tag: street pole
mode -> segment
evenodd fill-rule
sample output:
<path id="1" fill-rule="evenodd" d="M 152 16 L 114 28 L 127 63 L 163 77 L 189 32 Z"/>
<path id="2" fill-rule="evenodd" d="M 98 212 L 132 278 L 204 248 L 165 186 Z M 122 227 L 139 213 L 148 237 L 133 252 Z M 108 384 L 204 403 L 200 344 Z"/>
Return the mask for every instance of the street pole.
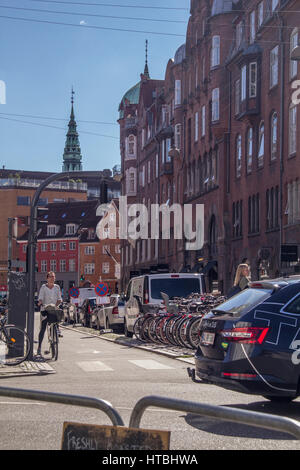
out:
<path id="1" fill-rule="evenodd" d="M 89 171 L 73 171 L 69 172 L 64 172 L 52 174 L 39 185 L 32 199 L 30 214 L 30 222 L 28 238 L 27 263 L 28 277 L 28 308 L 27 331 L 30 341 L 29 361 L 33 359 L 34 324 L 34 313 L 35 277 L 36 250 L 37 238 L 37 228 L 38 202 L 42 192 L 50 183 L 61 179 L 79 177 L 95 176 L 95 172 Z M 99 171 L 99 178 L 101 177 L 101 173 Z"/>

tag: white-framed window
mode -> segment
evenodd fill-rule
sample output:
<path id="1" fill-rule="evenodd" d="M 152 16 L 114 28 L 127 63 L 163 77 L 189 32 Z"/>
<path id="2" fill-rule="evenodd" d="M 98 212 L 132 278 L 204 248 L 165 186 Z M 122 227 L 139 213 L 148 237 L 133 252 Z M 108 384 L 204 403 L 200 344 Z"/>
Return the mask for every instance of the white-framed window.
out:
<path id="1" fill-rule="evenodd" d="M 236 176 L 239 177 L 241 176 L 242 162 L 242 138 L 240 134 L 239 133 L 236 139 Z"/>
<path id="2" fill-rule="evenodd" d="M 264 20 L 264 1 L 261 1 L 258 5 L 258 27 L 259 29 L 262 25 Z"/>
<path id="3" fill-rule="evenodd" d="M 50 262 L 50 270 L 54 272 L 58 271 L 57 270 L 57 263 L 55 259 L 51 259 Z"/>
<path id="4" fill-rule="evenodd" d="M 249 97 L 251 98 L 255 98 L 257 95 L 257 62 L 251 62 L 249 65 Z"/>
<path id="5" fill-rule="evenodd" d="M 256 32 L 256 28 L 255 19 L 256 13 L 254 9 L 250 14 L 250 33 L 249 40 L 250 38 L 250 43 L 253 43 L 255 39 Z"/>
<path id="6" fill-rule="evenodd" d="M 88 263 L 84 264 L 84 273 L 87 274 L 94 274 L 95 272 L 95 264 L 93 263 Z"/>
<path id="7" fill-rule="evenodd" d="M 240 46 L 242 42 L 243 36 L 243 23 L 242 21 L 238 23 L 236 27 L 236 48 L 238 49 Z"/>
<path id="8" fill-rule="evenodd" d="M 47 273 L 47 260 L 41 260 L 41 272 L 45 273 L 46 271 Z"/>
<path id="9" fill-rule="evenodd" d="M 42 243 L 41 244 L 41 250 L 42 252 L 46 252 L 48 248 L 48 244 L 44 242 Z"/>
<path id="10" fill-rule="evenodd" d="M 105 255 L 107 255 L 107 252 L 110 253 L 110 246 L 108 245 L 103 245 L 102 249 L 102 253 Z"/>
<path id="11" fill-rule="evenodd" d="M 119 264 L 115 264 L 115 277 L 116 279 L 120 279 L 120 264 L 118 263 Z"/>
<path id="12" fill-rule="evenodd" d="M 27 252 L 27 244 L 24 243 L 22 247 L 22 252 L 25 253 Z"/>
<path id="13" fill-rule="evenodd" d="M 116 244 L 115 247 L 115 252 L 116 254 L 120 254 L 121 253 L 121 249 L 120 244 Z"/>
<path id="14" fill-rule="evenodd" d="M 181 80 L 177 79 L 176 81 L 175 79 L 175 107 L 181 105 Z"/>
<path id="15" fill-rule="evenodd" d="M 50 245 L 50 251 L 56 251 L 57 250 L 57 246 L 56 242 L 51 242 Z"/>
<path id="16" fill-rule="evenodd" d="M 74 224 L 67 224 L 66 227 L 66 234 L 69 235 L 74 235 L 76 231 L 76 225 Z"/>
<path id="17" fill-rule="evenodd" d="M 219 119 L 219 88 L 215 88 L 212 92 L 212 121 L 218 121 Z"/>
<path id="18" fill-rule="evenodd" d="M 259 131 L 258 150 L 258 166 L 262 166 L 263 165 L 264 155 L 264 144 L 265 140 L 264 135 L 265 130 L 264 126 L 264 122 L 261 122 L 259 127 Z"/>
<path id="19" fill-rule="evenodd" d="M 164 104 L 163 106 L 162 104 L 162 126 L 165 127 L 169 126 L 170 120 L 170 106 L 168 104 Z"/>
<path id="20" fill-rule="evenodd" d="M 125 143 L 126 153 L 126 157 L 127 159 L 136 158 L 136 136 L 132 134 L 131 134 L 127 137 L 126 138 Z"/>
<path id="21" fill-rule="evenodd" d="M 110 271 L 110 266 L 108 262 L 103 262 L 102 265 L 102 273 L 104 274 L 108 274 Z"/>
<path id="22" fill-rule="evenodd" d="M 69 241 L 69 250 L 73 251 L 76 250 L 76 243 L 75 241 L 71 241 L 70 243 Z"/>
<path id="23" fill-rule="evenodd" d="M 84 251 L 85 255 L 94 255 L 95 253 L 95 246 L 91 245 L 92 246 L 85 246 Z"/>
<path id="24" fill-rule="evenodd" d="M 169 162 L 171 161 L 171 157 L 170 157 L 169 153 L 171 149 L 171 138 L 167 138 L 166 141 L 166 161 Z"/>
<path id="25" fill-rule="evenodd" d="M 289 154 L 291 155 L 295 153 L 296 153 L 297 147 L 296 143 L 297 141 L 297 105 L 292 104 L 290 107 L 289 112 Z"/>
<path id="26" fill-rule="evenodd" d="M 292 52 L 294 48 L 298 46 L 298 28 L 295 28 L 292 32 L 290 38 L 290 53 Z M 290 77 L 291 79 L 297 76 L 298 66 L 298 61 L 292 60 L 290 62 Z"/>
<path id="27" fill-rule="evenodd" d="M 201 118 L 202 126 L 201 124 L 202 131 L 201 133 L 202 137 L 205 136 L 206 132 L 206 107 L 204 104 L 201 109 Z"/>
<path id="28" fill-rule="evenodd" d="M 220 36 L 218 35 L 212 37 L 212 41 L 211 58 L 211 67 L 215 67 L 219 65 L 220 63 Z"/>
<path id="29" fill-rule="evenodd" d="M 47 228 L 47 236 L 55 236 L 56 234 L 56 225 L 48 225 Z"/>
<path id="30" fill-rule="evenodd" d="M 159 168 L 159 158 L 158 154 L 156 154 L 155 163 L 155 174 L 156 178 L 158 178 Z"/>
<path id="31" fill-rule="evenodd" d="M 181 125 L 182 124 L 179 123 L 175 124 L 174 134 L 174 138 L 175 148 L 179 150 L 180 150 L 181 146 Z"/>
<path id="32" fill-rule="evenodd" d="M 76 260 L 74 259 L 69 259 L 69 272 L 75 272 L 76 270 Z"/>
<path id="33" fill-rule="evenodd" d="M 161 145 L 161 160 L 163 164 L 165 161 L 165 140 L 162 140 Z"/>
<path id="34" fill-rule="evenodd" d="M 197 111 L 195 114 L 195 122 L 194 120 L 195 125 L 194 134 L 194 138 L 195 142 L 197 142 L 199 137 L 199 114 Z"/>
<path id="35" fill-rule="evenodd" d="M 237 116 L 240 112 L 240 108 L 241 94 L 241 81 L 239 78 L 235 83 L 235 113 Z"/>
<path id="36" fill-rule="evenodd" d="M 136 169 L 129 169 L 128 173 L 127 171 L 127 176 L 126 180 L 127 182 L 127 193 L 130 194 L 135 194 L 136 192 Z"/>
<path id="37" fill-rule="evenodd" d="M 254 128 L 250 127 L 247 132 L 246 150 L 247 154 L 247 173 L 250 173 L 252 169 L 253 153 L 253 129 Z"/>
<path id="38" fill-rule="evenodd" d="M 60 251 L 66 251 L 66 242 L 60 242 Z"/>
<path id="39" fill-rule="evenodd" d="M 270 88 L 278 84 L 278 56 L 279 48 L 280 47 L 276 46 L 270 51 Z"/>
<path id="40" fill-rule="evenodd" d="M 247 100 L 246 99 L 247 81 L 247 67 L 248 66 L 244 65 L 241 70 L 241 101 Z"/>
<path id="41" fill-rule="evenodd" d="M 271 117 L 271 143 L 270 141 L 271 147 L 271 160 L 275 160 L 277 157 L 277 153 L 278 133 L 278 117 L 276 112 L 274 112 Z"/>
<path id="42" fill-rule="evenodd" d="M 65 259 L 61 259 L 60 262 L 60 272 L 66 272 L 66 261 Z"/>

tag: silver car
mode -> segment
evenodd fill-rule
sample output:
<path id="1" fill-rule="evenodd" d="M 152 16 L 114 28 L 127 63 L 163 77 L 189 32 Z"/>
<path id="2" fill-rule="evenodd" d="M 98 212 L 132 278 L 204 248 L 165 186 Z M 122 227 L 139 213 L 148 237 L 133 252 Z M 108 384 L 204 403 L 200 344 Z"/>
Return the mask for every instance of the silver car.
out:
<path id="1" fill-rule="evenodd" d="M 125 304 L 121 299 L 120 295 L 115 294 L 110 296 L 110 303 L 102 306 L 100 304 L 97 308 L 96 313 L 95 311 L 97 317 L 96 322 L 97 329 L 121 329 L 123 332 L 124 326 Z"/>

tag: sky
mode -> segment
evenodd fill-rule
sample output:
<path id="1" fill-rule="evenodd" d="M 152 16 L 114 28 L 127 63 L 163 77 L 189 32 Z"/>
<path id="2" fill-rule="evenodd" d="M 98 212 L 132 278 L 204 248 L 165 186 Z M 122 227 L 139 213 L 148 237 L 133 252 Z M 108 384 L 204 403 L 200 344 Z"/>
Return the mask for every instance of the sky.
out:
<path id="1" fill-rule="evenodd" d="M 168 59 L 173 58 L 178 47 L 185 42 L 190 0 L 0 0 L 0 84 L 4 82 L 6 90 L 5 104 L 0 103 L 0 166 L 8 169 L 62 172 L 63 154 L 71 105 L 71 89 L 74 88 L 74 108 L 82 154 L 83 170 L 100 170 L 120 164 L 118 112 L 119 104 L 125 92 L 138 82 L 145 66 L 145 41 L 148 40 L 148 61 L 150 77 L 154 79 L 164 79 Z"/>

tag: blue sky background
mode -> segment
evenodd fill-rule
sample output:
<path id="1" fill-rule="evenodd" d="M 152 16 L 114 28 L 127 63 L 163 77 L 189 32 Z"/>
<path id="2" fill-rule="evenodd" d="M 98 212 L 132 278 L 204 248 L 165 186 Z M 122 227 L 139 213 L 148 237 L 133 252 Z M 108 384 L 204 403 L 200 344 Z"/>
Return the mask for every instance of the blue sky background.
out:
<path id="1" fill-rule="evenodd" d="M 100 170 L 120 163 L 119 146 L 118 106 L 124 93 L 139 80 L 144 67 L 145 55 L 145 40 L 148 39 L 148 62 L 151 79 L 163 79 L 168 60 L 173 57 L 177 48 L 184 42 L 189 14 L 189 0 L 73 0 L 84 5 L 26 0 L 0 0 L 0 79 L 6 83 L 6 105 L 0 104 L 0 165 L 10 169 L 49 171 L 61 171 L 65 138 L 70 111 L 71 86 L 75 91 L 75 101 L 74 106 L 83 158 L 83 170 Z M 87 24 L 79 27 L 13 20 L 2 16 L 66 23 L 79 25 L 82 20 Z M 165 20 L 161 22 L 89 17 L 86 13 L 93 14 Z M 27 11 L 8 9 L 3 6 L 82 13 L 78 16 L 53 13 Z M 141 33 L 88 29 L 90 25 L 101 27 L 139 30 L 148 32 Z M 88 3 L 99 3 L 127 5 L 132 7 L 92 6 Z M 173 10 L 133 8 L 139 6 L 178 8 Z M 175 36 L 155 35 L 149 32 L 169 33 Z M 96 121 L 104 124 L 89 123 L 81 121 Z"/>

